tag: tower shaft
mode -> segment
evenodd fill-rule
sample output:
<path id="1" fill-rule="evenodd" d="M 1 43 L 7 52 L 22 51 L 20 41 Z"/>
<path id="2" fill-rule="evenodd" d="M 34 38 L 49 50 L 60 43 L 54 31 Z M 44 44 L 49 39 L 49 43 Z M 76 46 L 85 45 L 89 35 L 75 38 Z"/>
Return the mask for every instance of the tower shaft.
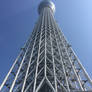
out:
<path id="1" fill-rule="evenodd" d="M 54 18 L 53 12 L 55 11 L 55 7 L 53 3 L 49 1 L 44 1 L 40 4 L 39 9 L 39 18 L 37 24 L 36 24 L 32 33 L 28 40 L 22 49 L 19 55 L 15 61 L 0 87 L 1 92 L 69 92 L 88 91 L 92 90 L 92 82 L 84 68 L 75 54 L 70 45 L 65 38 L 65 37 L 58 26 Z"/>

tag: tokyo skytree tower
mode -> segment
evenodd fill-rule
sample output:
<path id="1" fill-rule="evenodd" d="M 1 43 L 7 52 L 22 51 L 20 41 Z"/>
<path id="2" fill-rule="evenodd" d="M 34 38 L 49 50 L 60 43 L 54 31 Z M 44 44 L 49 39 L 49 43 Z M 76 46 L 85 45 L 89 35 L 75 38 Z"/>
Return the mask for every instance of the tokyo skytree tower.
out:
<path id="1" fill-rule="evenodd" d="M 92 92 L 92 81 L 85 70 L 80 61 L 72 49 L 70 44 L 67 41 L 64 35 L 58 26 L 54 18 L 55 6 L 53 2 L 49 0 L 45 0 L 41 2 L 38 8 L 39 18 L 36 25 L 35 26 L 32 33 L 27 42 L 26 42 L 18 56 L 10 69 L 4 80 L 0 86 L 0 92 Z"/>

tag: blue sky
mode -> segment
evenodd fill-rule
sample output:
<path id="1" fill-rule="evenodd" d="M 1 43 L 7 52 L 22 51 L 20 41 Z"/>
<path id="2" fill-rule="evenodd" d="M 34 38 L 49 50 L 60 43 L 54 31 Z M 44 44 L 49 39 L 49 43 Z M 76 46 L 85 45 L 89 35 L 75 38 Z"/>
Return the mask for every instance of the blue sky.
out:
<path id="1" fill-rule="evenodd" d="M 37 8 L 41 0 L 0 0 L 0 85 L 3 80 L 5 76 L 8 72 L 13 63 L 17 56 L 20 51 L 20 49 L 28 38 L 33 29 L 38 17 Z M 92 78 L 92 0 L 53 0 L 56 6 L 56 9 L 55 18 L 60 27 L 65 35 L 72 46 L 72 47 L 76 53 L 80 60 L 83 65 L 87 71 L 91 78 Z"/>

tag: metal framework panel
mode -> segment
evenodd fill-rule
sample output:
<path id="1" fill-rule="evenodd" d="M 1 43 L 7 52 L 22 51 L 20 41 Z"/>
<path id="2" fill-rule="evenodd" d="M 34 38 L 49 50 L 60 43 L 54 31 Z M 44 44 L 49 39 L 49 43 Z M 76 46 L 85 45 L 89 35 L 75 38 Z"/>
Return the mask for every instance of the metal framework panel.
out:
<path id="1" fill-rule="evenodd" d="M 10 70 L 4 80 L 0 87 L 1 92 L 43 92 L 69 92 L 88 91 L 92 90 L 92 81 L 89 77 L 87 73 L 82 65 L 76 55 L 72 49 L 70 44 L 67 41 L 60 29 L 55 21 L 54 16 L 52 11 L 49 7 L 45 7 L 41 13 L 40 14 L 39 19 L 36 25 L 35 26 L 33 31 L 27 42 L 26 42 L 19 55 L 16 59 Z"/>

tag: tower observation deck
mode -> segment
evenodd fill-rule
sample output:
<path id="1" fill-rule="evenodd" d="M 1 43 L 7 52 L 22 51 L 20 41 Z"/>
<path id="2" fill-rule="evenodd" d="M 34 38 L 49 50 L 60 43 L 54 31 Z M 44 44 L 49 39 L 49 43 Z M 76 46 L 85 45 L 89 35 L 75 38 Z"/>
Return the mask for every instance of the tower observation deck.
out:
<path id="1" fill-rule="evenodd" d="M 31 35 L 28 40 L 25 44 L 15 61 L 5 78 L 0 87 L 0 92 L 92 92 L 92 81 L 85 70 L 80 61 L 72 49 L 70 44 L 67 41 L 64 35 L 58 26 L 54 18 L 55 8 L 55 6 L 53 2 L 49 0 L 45 0 L 41 2 L 38 8 L 39 18 L 36 25 L 35 26 Z"/>

